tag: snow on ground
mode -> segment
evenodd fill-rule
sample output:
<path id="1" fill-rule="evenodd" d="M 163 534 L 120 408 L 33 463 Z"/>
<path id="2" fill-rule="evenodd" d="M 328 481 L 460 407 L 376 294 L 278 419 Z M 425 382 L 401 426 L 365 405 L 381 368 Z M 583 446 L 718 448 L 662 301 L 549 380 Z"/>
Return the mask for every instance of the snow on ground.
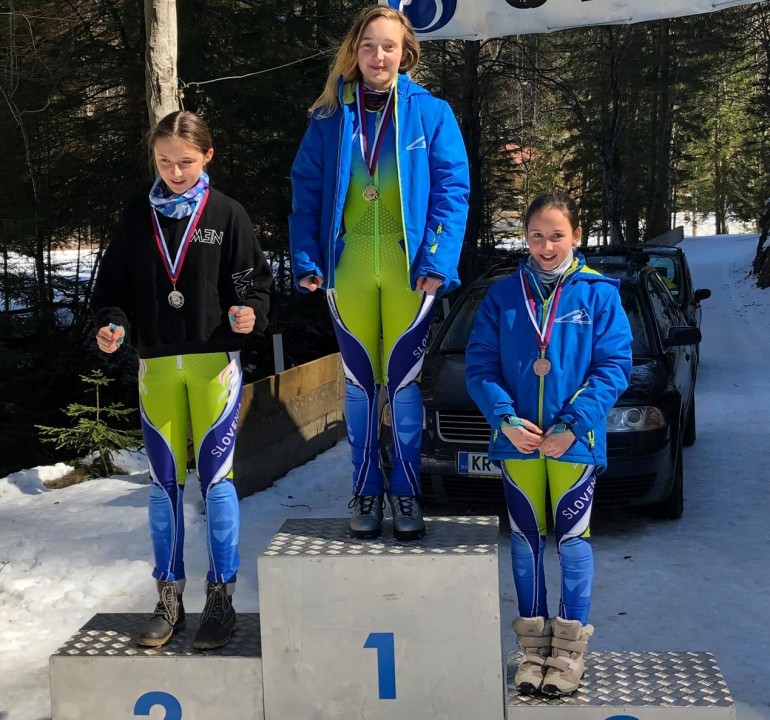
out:
<path id="1" fill-rule="evenodd" d="M 592 524 L 597 571 L 591 620 L 598 628 L 591 647 L 598 650 L 712 650 L 715 654 L 738 705 L 738 720 L 770 720 L 770 688 L 765 667 L 770 646 L 768 548 L 770 544 L 770 472 L 767 468 L 770 380 L 765 364 L 770 356 L 770 292 L 759 292 L 745 276 L 756 246 L 756 236 L 691 237 L 684 241 L 697 287 L 711 287 L 714 296 L 704 303 L 702 356 L 698 384 L 698 442 L 685 451 L 685 517 L 675 522 L 650 521 L 641 513 L 602 510 Z M 146 516 L 147 476 L 142 456 L 123 459 L 127 475 L 93 481 L 60 490 L 47 490 L 43 482 L 63 475 L 69 469 L 63 465 L 25 470 L 0 480 L 0 720 L 43 720 L 49 718 L 48 657 L 96 612 L 149 612 L 155 604 Z M 289 473 L 271 489 L 242 500 L 242 564 L 235 601 L 238 611 L 258 611 L 256 557 L 287 517 L 345 516 L 348 497 L 348 448 L 343 442 L 312 462 Z M 196 483 L 191 477 L 186 498 L 188 583 L 184 599 L 189 612 L 202 609 L 206 554 L 203 515 Z M 517 611 L 509 564 L 510 542 L 502 538 L 500 556 L 505 646 L 512 647 L 515 639 L 508 625 Z M 552 542 L 546 562 L 551 602 L 558 597 L 558 570 Z"/>

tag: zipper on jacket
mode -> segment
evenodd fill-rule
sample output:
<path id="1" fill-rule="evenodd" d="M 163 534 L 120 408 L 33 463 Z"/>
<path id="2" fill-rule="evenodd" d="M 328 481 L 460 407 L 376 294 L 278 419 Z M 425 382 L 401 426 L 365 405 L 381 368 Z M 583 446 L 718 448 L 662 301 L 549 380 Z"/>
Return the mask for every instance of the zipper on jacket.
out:
<path id="1" fill-rule="evenodd" d="M 376 278 L 380 278 L 380 217 L 379 219 L 380 199 L 374 201 L 374 273 Z M 379 163 L 375 169 L 374 184 L 378 187 L 380 186 L 379 179 Z M 375 128 L 380 115 L 378 111 L 375 123 Z"/>
<path id="2" fill-rule="evenodd" d="M 328 268 L 323 268 L 324 273 L 327 269 L 329 277 L 325 279 L 325 284 L 327 289 L 333 287 L 333 276 L 335 267 L 336 249 L 336 241 L 335 222 L 333 221 L 330 229 L 328 261 Z M 340 104 L 341 111 L 341 115 L 338 139 L 338 148 L 336 166 L 339 170 L 340 164 L 343 128 L 345 124 L 346 111 L 344 101 L 344 83 L 340 90 L 338 100 Z M 335 190 L 333 207 L 334 209 L 334 219 L 337 215 L 337 206 L 339 191 L 340 176 L 338 171 L 335 186 Z"/>
<path id="3" fill-rule="evenodd" d="M 399 126 L 398 121 L 398 79 L 397 77 L 394 101 L 394 109 L 393 113 L 395 140 L 395 149 L 397 176 L 400 205 L 400 209 L 404 241 L 404 246 L 407 270 L 407 281 L 411 288 L 411 273 L 410 256 L 405 221 L 403 192 L 400 168 Z"/>
<path id="4" fill-rule="evenodd" d="M 573 395 L 570 399 L 569 402 L 570 404 L 574 403 L 574 402 L 583 391 L 588 387 L 589 383 L 587 380 Z"/>
<path id="5" fill-rule="evenodd" d="M 542 428 L 543 422 L 544 390 L 545 376 L 539 376 L 539 403 L 538 426 Z M 543 299 L 541 323 L 541 329 L 542 327 L 543 319 L 547 318 L 550 299 L 551 297 Z M 539 358 L 545 358 L 545 349 L 539 351 Z M 540 451 L 540 458 L 544 457 L 543 453 Z M 540 292 L 539 287 L 538 288 L 538 292 Z"/>

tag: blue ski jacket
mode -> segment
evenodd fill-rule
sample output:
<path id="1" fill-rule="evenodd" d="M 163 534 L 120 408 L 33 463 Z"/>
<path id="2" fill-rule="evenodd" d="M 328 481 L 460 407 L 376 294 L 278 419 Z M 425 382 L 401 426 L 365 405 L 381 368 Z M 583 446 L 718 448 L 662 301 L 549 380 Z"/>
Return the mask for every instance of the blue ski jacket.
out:
<path id="1" fill-rule="evenodd" d="M 541 356 L 535 331 L 527 311 L 527 301 L 522 289 L 521 274 L 525 272 L 535 301 L 536 316 L 541 326 L 553 297 L 547 295 L 539 278 L 528 266 L 526 257 L 512 276 L 492 286 L 477 312 L 466 353 L 466 379 L 468 391 L 493 429 L 489 449 L 490 460 L 498 461 L 509 458 L 532 459 L 538 454 L 522 455 L 501 431 L 502 415 L 512 415 L 529 420 L 545 431 L 558 422 L 569 423 L 577 439 L 559 460 L 596 465 L 600 470 L 606 467 L 606 416 L 629 382 L 632 365 L 631 343 L 632 337 L 627 317 L 621 304 L 617 281 L 588 268 L 582 255 L 576 252 L 576 261 L 564 275 L 562 293 L 556 310 L 551 337 L 544 356 L 551 364 L 550 372 L 542 378 L 533 372 L 533 363 Z"/>
<path id="2" fill-rule="evenodd" d="M 448 293 L 460 284 L 457 268 L 465 230 L 469 189 L 468 162 L 462 137 L 456 120 L 448 104 L 434 96 L 403 73 L 398 76 L 395 103 L 397 159 L 406 255 L 411 285 L 414 290 L 417 277 L 431 276 L 443 279 L 440 294 Z M 334 270 L 344 249 L 344 239 L 341 235 L 343 211 L 351 174 L 353 138 L 357 128 L 355 112 L 344 101 L 345 84 L 339 79 L 339 109 L 329 117 L 312 116 L 292 167 L 291 175 L 293 196 L 289 227 L 294 281 L 313 274 L 323 276 L 325 289 L 334 288 Z"/>

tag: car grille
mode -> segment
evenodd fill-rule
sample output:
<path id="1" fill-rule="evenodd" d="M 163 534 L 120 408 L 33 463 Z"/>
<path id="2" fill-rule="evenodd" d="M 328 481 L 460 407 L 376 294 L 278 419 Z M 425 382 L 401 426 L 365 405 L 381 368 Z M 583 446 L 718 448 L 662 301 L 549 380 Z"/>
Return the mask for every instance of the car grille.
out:
<path id="1" fill-rule="evenodd" d="M 610 505 L 619 506 L 632 503 L 636 499 L 646 495 L 652 488 L 656 479 L 655 473 L 633 476 L 627 476 L 615 478 L 607 478 L 597 477 L 596 500 L 597 505 L 606 506 Z"/>
<path id="2" fill-rule="evenodd" d="M 488 445 L 492 429 L 481 414 L 437 412 L 437 431 L 440 438 L 445 441 L 452 442 Z"/>

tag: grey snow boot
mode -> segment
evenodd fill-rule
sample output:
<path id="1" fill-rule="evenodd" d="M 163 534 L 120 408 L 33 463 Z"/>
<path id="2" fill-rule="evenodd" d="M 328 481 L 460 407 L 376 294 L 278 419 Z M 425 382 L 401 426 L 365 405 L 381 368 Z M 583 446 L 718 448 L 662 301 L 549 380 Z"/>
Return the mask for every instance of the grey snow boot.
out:
<path id="1" fill-rule="evenodd" d="M 392 511 L 394 536 L 397 540 L 406 541 L 416 540 L 425 536 L 426 530 L 419 497 L 413 496 L 399 496 L 388 494 Z"/>
<path id="2" fill-rule="evenodd" d="M 184 628 L 186 620 L 184 607 L 182 601 L 182 594 L 176 581 L 157 581 L 159 600 L 150 619 L 141 629 L 137 638 L 137 643 L 142 646 L 151 647 L 159 647 L 164 645 L 172 638 L 173 634 Z"/>
<path id="3" fill-rule="evenodd" d="M 517 641 L 522 654 L 515 676 L 514 685 L 517 691 L 524 694 L 534 694 L 541 689 L 546 670 L 545 663 L 551 651 L 551 620 L 543 617 L 517 617 L 512 624 L 517 636 Z"/>
<path id="4" fill-rule="evenodd" d="M 349 531 L 350 537 L 362 539 L 373 539 L 381 536 L 383 518 L 384 500 L 382 495 L 364 495 L 353 497 L 348 506 L 351 510 L 350 526 Z"/>
<path id="5" fill-rule="evenodd" d="M 585 670 L 584 659 L 584 654 L 588 646 L 589 638 L 594 634 L 594 627 L 589 624 L 584 625 L 578 620 L 567 620 L 557 617 L 552 620 L 552 649 L 551 656 L 546 659 L 546 675 L 543 682 L 542 691 L 544 695 L 555 696 L 572 693 L 578 689 Z"/>

